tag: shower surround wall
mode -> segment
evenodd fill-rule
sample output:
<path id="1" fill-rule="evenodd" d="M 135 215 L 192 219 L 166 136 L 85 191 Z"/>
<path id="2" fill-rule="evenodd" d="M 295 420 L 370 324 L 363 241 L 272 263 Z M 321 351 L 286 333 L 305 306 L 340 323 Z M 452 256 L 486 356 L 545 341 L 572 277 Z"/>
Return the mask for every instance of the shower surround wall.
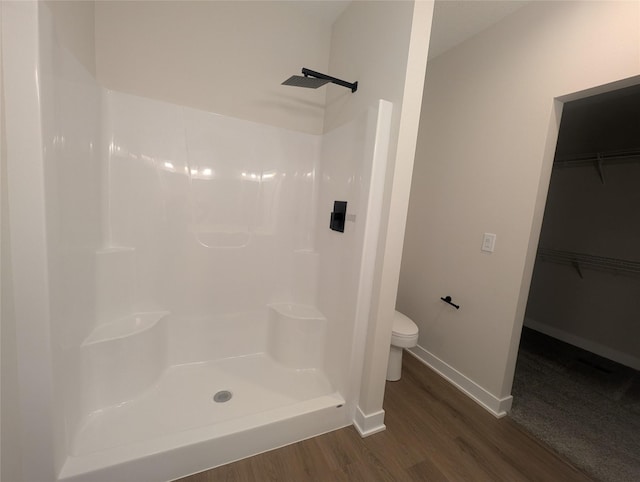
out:
<path id="1" fill-rule="evenodd" d="M 190 315 L 236 312 L 240 306 L 246 311 L 262 310 L 269 302 L 287 302 L 292 300 L 291 282 L 295 270 L 304 264 L 304 254 L 313 248 L 315 172 L 319 158 L 320 137 L 240 120 L 110 91 L 106 96 L 109 153 L 107 191 L 109 247 L 142 247 L 136 251 L 135 311 L 164 310 Z M 311 303 L 315 301 L 309 293 L 300 293 L 300 302 Z M 310 285 L 302 273 L 300 285 Z M 183 289 L 184 280 L 189 280 L 189 289 Z"/>
<path id="2" fill-rule="evenodd" d="M 320 137 L 262 125 L 115 92 L 103 92 L 103 102 L 106 160 L 104 198 L 106 243 L 95 252 L 97 310 L 93 326 L 81 345 L 83 374 L 81 413 L 85 414 L 70 450 L 73 456 L 62 473 L 72 475 L 85 469 L 83 459 L 105 450 L 124 460 L 149 453 L 141 444 L 148 440 L 324 396 L 329 407 L 345 404 L 323 372 L 327 319 L 314 307 L 317 254 L 313 248 L 315 174 L 320 154 Z M 214 393 L 229 389 L 235 398 L 225 406 L 212 403 Z M 170 418 L 159 424 L 158 412 Z"/>
<path id="3" fill-rule="evenodd" d="M 361 259 L 377 129 L 389 131 L 390 106 L 381 104 L 387 124 L 380 126 L 377 108 L 321 138 L 108 91 L 105 96 L 108 155 L 108 179 L 106 193 L 108 244 L 96 251 L 96 301 L 99 308 L 93 329 L 81 345 L 83 374 L 81 420 L 61 475 L 64 480 L 104 467 L 95 480 L 109 479 L 134 469 L 141 473 L 140 457 L 176 448 L 172 434 L 192 430 L 193 441 L 229 443 L 220 437 L 263 426 L 260 446 L 189 465 L 193 471 L 274 446 L 269 433 L 277 422 L 285 437 L 278 444 L 349 424 L 353 413 L 366 310 L 359 312 L 360 322 L 356 325 L 357 307 L 368 307 L 371 285 L 361 286 Z M 350 218 L 344 235 L 328 230 L 328 216 L 334 197 L 348 201 Z M 377 181 L 380 201 L 386 151 L 378 146 Z M 300 430 L 298 421 L 287 427 L 287 420 L 305 415 L 317 417 L 312 429 Z M 210 398 L 220 390 L 231 390 L 234 399 L 226 405 L 215 405 Z M 109 464 L 120 463 L 125 472 L 112 472 Z M 167 472 L 173 476 L 186 473 L 172 466 Z M 356 326 L 360 328 L 360 338 L 353 338 Z"/>
<path id="4" fill-rule="evenodd" d="M 319 137 L 101 89 L 84 67 L 57 42 L 50 11 L 41 5 L 12 5 L 37 31 L 40 45 L 23 46 L 23 56 L 37 59 L 38 84 L 29 83 L 30 66 L 13 69 L 6 86 L 8 97 L 29 101 L 8 103 L 7 137 L 15 139 L 18 131 L 32 132 L 31 143 L 42 137 L 42 151 L 35 150 L 26 164 L 12 143 L 8 153 L 10 188 L 17 179 L 21 189 L 10 189 L 11 220 L 20 362 L 22 386 L 24 443 L 39 455 L 40 464 L 25 463 L 25 479 L 34 480 L 115 480 L 167 480 L 350 424 L 355 412 L 371 288 L 372 263 L 374 259 L 391 115 L 390 103 L 381 102 L 356 119 Z M 348 201 L 348 219 L 344 234 L 328 230 L 329 215 L 334 199 Z M 38 110 L 41 122 L 10 114 L 24 110 L 26 104 Z M 218 390 L 231 390 L 233 400 L 219 405 L 211 399 Z M 41 175 L 44 192 L 32 181 Z M 32 276 L 44 281 L 40 289 Z M 32 256 L 41 248 L 43 259 Z M 8 62 L 15 68 L 18 56 Z"/>
<path id="5" fill-rule="evenodd" d="M 96 316 L 80 347 L 82 375 L 80 401 L 71 400 L 69 406 L 79 406 L 83 418 L 68 428 L 73 437 L 62 480 L 105 467 L 96 480 L 115 476 L 107 470 L 110 462 L 133 463 L 145 455 L 174 448 L 171 434 L 193 429 L 197 442 L 264 424 L 263 420 L 283 421 L 291 415 L 329 409 L 335 413 L 323 415 L 326 430 L 349 424 L 357 382 L 352 362 L 356 311 L 360 280 L 360 267 L 378 109 L 322 137 L 271 127 L 115 92 L 103 92 L 103 124 L 106 164 L 103 194 L 105 243 L 94 252 Z M 334 199 L 348 200 L 350 221 L 344 235 L 328 230 L 329 213 Z M 234 393 L 229 405 L 214 405 L 212 396 L 223 389 Z"/>

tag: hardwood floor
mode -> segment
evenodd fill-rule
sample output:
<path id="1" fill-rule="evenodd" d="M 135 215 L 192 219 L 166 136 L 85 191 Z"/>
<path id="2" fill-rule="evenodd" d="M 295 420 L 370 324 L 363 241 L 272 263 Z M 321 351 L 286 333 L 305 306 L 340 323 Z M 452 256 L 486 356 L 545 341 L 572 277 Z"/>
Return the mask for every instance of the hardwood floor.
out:
<path id="1" fill-rule="evenodd" d="M 387 430 L 362 439 L 352 426 L 185 478 L 179 482 L 255 481 L 473 481 L 543 481 L 584 482 L 592 480 L 545 445 L 532 437 L 509 418 L 497 419 L 490 414 L 412 356 L 405 354 L 402 379 L 397 382 L 387 382 L 384 406 Z"/>

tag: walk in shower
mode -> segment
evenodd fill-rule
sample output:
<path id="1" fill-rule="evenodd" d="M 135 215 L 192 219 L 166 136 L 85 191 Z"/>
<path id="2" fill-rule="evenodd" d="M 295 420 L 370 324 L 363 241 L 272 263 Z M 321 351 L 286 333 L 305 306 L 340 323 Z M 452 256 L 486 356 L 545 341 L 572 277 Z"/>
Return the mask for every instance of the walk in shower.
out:
<path id="1" fill-rule="evenodd" d="M 8 35 L 14 42 L 4 46 L 11 240 L 15 283 L 19 338 L 39 341 L 22 345 L 19 357 L 31 357 L 34 367 L 47 367 L 32 378 L 32 395 L 42 394 L 33 424 L 52 424 L 53 465 L 61 481 L 130 480 L 133 472 L 137 481 L 171 479 L 347 425 L 353 421 L 363 359 L 391 119 L 391 104 L 382 100 L 355 119 L 323 135 L 307 134 L 105 89 L 57 41 L 56 26 L 46 6 L 31 4 L 4 9 L 3 26 L 14 22 Z M 344 233 L 328 228 L 335 200 L 347 202 Z"/>

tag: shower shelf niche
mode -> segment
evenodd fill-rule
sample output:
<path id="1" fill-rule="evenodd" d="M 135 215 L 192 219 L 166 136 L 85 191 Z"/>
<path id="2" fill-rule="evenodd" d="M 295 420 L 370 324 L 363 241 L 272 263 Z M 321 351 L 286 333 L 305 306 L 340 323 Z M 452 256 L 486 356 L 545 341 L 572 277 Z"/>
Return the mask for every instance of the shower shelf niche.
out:
<path id="1" fill-rule="evenodd" d="M 133 336 L 144 332 L 151 329 L 169 313 L 164 310 L 159 312 L 153 312 L 135 313 L 98 326 L 93 331 L 83 342 L 82 346 L 86 347 L 97 343 L 101 343 Z"/>

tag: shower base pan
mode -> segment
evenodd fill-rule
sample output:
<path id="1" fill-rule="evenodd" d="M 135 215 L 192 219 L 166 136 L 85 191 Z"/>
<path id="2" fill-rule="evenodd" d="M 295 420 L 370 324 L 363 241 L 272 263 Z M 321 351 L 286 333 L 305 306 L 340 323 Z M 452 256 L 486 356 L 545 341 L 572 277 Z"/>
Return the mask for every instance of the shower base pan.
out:
<path id="1" fill-rule="evenodd" d="M 71 454 L 66 461 L 57 480 L 68 482 L 89 482 L 125 480 L 148 481 L 171 480 L 349 425 L 351 420 L 344 399 L 331 386 L 322 371 L 290 369 L 276 362 L 266 354 L 255 354 L 213 361 L 173 366 L 166 371 L 152 388 L 134 400 L 92 413 L 76 435 Z"/>

